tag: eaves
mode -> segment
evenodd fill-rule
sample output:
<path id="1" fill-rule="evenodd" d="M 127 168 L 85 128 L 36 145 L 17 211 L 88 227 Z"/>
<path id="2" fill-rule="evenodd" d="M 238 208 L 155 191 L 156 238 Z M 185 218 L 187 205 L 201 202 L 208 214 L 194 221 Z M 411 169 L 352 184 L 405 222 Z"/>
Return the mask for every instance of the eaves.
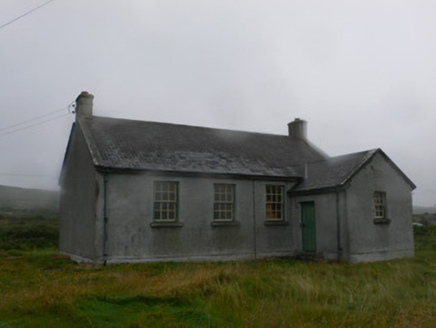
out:
<path id="1" fill-rule="evenodd" d="M 176 171 L 154 170 L 135 168 L 125 168 L 119 167 L 115 168 L 97 165 L 95 167 L 98 172 L 109 174 L 120 174 L 143 175 L 147 175 L 175 177 L 185 177 L 208 178 L 231 179 L 245 180 L 270 181 L 293 182 L 293 183 L 300 182 L 304 179 L 302 177 L 278 176 L 258 175 L 225 173 L 214 173 L 187 171 Z"/>

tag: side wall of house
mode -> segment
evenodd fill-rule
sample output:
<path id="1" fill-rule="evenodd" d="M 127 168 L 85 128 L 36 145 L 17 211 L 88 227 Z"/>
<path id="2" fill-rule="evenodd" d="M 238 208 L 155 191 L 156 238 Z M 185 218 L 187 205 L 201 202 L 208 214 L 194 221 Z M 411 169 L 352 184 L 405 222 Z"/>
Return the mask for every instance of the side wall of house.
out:
<path id="1" fill-rule="evenodd" d="M 380 154 L 376 154 L 374 158 L 352 179 L 350 186 L 347 190 L 347 212 L 350 241 L 350 262 L 360 262 L 386 260 L 401 257 L 414 256 L 414 250 L 412 220 L 412 188 L 390 164 Z M 386 193 L 386 202 L 387 220 L 375 220 L 375 209 L 373 195 L 375 191 Z"/>
<path id="2" fill-rule="evenodd" d="M 67 254 L 76 259 L 83 261 L 92 261 L 97 257 L 95 245 L 95 236 L 96 232 L 95 221 L 95 202 L 97 195 L 97 187 L 94 169 L 86 144 L 84 137 L 79 125 L 76 122 L 70 141 L 67 156 L 63 169 L 61 183 L 60 229 L 59 249 L 61 253 Z"/>
<path id="3" fill-rule="evenodd" d="M 131 174 L 109 174 L 107 186 L 108 196 L 107 202 L 108 210 L 108 263 L 144 261 L 167 261 L 226 260 L 251 259 L 293 255 L 292 226 L 289 222 L 291 216 L 289 202 L 286 201 L 285 222 L 277 224 L 266 223 L 265 184 L 282 185 L 285 191 L 292 187 L 292 183 L 281 183 L 275 182 L 191 177 L 177 177 Z M 155 181 L 176 181 L 178 185 L 178 224 L 153 224 L 154 191 L 153 186 Z M 227 224 L 213 224 L 214 183 L 234 184 L 235 188 L 235 223 Z"/>
<path id="4" fill-rule="evenodd" d="M 315 229 L 316 233 L 314 237 L 316 245 L 315 255 L 325 259 L 345 261 L 347 260 L 346 254 L 348 249 L 348 236 L 345 205 L 345 195 L 344 191 L 338 191 L 338 193 L 334 192 L 293 197 L 292 202 L 293 209 L 292 213 L 292 222 L 297 223 L 293 233 L 294 246 L 298 253 L 303 252 L 303 231 L 304 227 L 301 225 L 302 221 L 302 203 L 307 202 L 313 202 L 315 209 Z M 338 235 L 338 230 L 341 233 Z"/>

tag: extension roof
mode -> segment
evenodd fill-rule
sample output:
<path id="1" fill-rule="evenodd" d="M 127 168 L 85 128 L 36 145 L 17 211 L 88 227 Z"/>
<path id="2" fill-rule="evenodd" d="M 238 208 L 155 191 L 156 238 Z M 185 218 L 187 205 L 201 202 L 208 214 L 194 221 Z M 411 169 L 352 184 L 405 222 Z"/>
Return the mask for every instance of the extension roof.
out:
<path id="1" fill-rule="evenodd" d="M 94 165 L 101 169 L 126 170 L 138 170 L 206 174 L 238 175 L 254 177 L 264 177 L 288 179 L 302 178 L 304 171 L 303 163 L 324 160 L 327 156 L 307 141 L 286 136 L 180 125 L 101 117 L 92 116 L 92 119 L 79 119 L 75 125 L 80 125 L 89 149 Z"/>
<path id="2" fill-rule="evenodd" d="M 307 163 L 305 170 L 307 178 L 303 180 L 288 192 L 294 194 L 310 193 L 316 191 L 323 191 L 343 187 L 364 167 L 369 163 L 376 154 L 380 154 L 405 180 L 410 185 L 413 190 L 417 187 L 414 184 L 394 163 L 380 148 L 367 151 L 359 152 L 340 156 L 327 158 L 323 160 Z"/>

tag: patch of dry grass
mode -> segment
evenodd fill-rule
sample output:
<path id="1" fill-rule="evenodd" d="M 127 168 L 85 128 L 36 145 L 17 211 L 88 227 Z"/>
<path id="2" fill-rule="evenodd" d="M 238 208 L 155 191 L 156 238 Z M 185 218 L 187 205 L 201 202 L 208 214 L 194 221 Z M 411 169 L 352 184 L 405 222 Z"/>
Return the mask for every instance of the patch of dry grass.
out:
<path id="1" fill-rule="evenodd" d="M 7 323 L 19 322 L 19 326 L 38 326 L 38 322 L 68 321 L 72 326 L 111 327 L 131 326 L 136 327 L 147 326 L 147 322 L 157 326 L 198 326 L 269 327 L 354 326 L 390 327 L 431 326 L 436 323 L 436 274 L 434 270 L 436 258 L 426 259 L 427 266 L 418 258 L 371 264 L 345 265 L 322 263 L 299 263 L 283 260 L 258 262 L 137 264 L 102 267 L 82 266 L 73 263 L 52 253 L 40 254 L 35 253 L 16 258 L 3 257 L 0 266 L 0 322 Z"/>
<path id="2" fill-rule="evenodd" d="M 79 265 L 56 253 L 56 249 L 27 251 L 0 251 L 0 327 L 257 327 L 432 327 L 436 325 L 436 251 L 434 247 L 434 235 L 418 235 L 416 258 L 377 263 L 349 265 L 330 263 L 305 263 L 286 260 L 216 263 L 167 263 L 116 265 L 105 267 Z"/>

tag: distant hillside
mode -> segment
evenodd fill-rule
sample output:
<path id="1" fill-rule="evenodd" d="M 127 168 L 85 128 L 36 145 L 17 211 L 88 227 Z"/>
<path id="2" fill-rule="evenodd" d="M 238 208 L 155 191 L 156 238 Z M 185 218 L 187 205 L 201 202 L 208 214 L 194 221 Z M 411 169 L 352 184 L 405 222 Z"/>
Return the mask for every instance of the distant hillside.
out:
<path id="1" fill-rule="evenodd" d="M 0 212 L 18 212 L 27 213 L 50 214 L 57 214 L 59 211 L 59 203 L 60 191 L 53 191 L 34 189 L 30 189 L 0 185 Z M 413 212 L 414 216 L 421 215 L 425 213 L 434 214 L 436 213 L 436 206 L 413 206 Z"/>
<path id="2" fill-rule="evenodd" d="M 0 212 L 12 212 L 29 213 L 52 214 L 57 214 L 59 211 L 59 197 L 60 193 L 57 191 L 52 191 L 33 189 L 29 189 L 6 186 L 0 186 Z"/>
<path id="3" fill-rule="evenodd" d="M 426 207 L 422 206 L 414 206 L 413 209 L 413 214 L 417 214 L 432 213 L 436 213 L 436 206 L 428 207 L 427 205 Z"/>

